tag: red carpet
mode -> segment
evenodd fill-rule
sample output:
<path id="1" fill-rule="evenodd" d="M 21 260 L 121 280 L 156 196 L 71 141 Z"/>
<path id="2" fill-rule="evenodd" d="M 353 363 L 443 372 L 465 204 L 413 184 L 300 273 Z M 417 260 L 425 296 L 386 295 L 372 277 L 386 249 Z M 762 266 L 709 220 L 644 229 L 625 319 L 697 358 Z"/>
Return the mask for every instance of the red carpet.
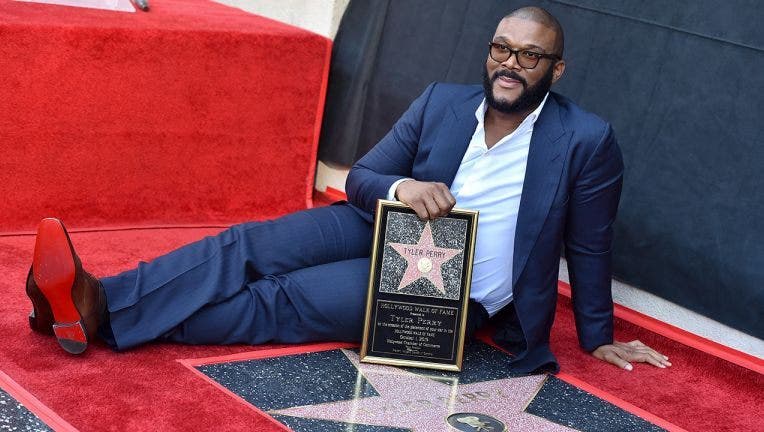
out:
<path id="1" fill-rule="evenodd" d="M 150 13 L 126 13 L 0 0 L 0 95 L 0 194 L 3 198 L 0 231 L 31 230 L 43 216 L 58 215 L 72 227 L 158 223 L 165 224 L 195 224 L 201 221 L 229 223 L 304 208 L 309 201 L 332 41 L 318 35 L 204 0 L 153 0 Z"/>
<path id="2" fill-rule="evenodd" d="M 30 306 L 22 290 L 34 242 L 34 236 L 0 237 L 0 256 L 3 274 L 9 275 L 0 284 L 3 293 L 7 294 L 0 306 L 0 338 L 3 342 L 0 358 L 0 369 L 73 426 L 83 431 L 114 430 L 212 430 L 224 424 L 227 430 L 258 430 L 259 426 L 271 425 L 269 421 L 252 416 L 251 411 L 229 403 L 227 397 L 194 377 L 175 359 L 226 354 L 254 349 L 250 347 L 192 347 L 173 345 L 155 345 L 124 353 L 115 353 L 103 346 L 94 346 L 81 359 L 68 355 L 58 348 L 52 338 L 33 334 L 25 323 Z M 138 258 L 147 259 L 205 235 L 216 233 L 216 229 L 166 229 L 152 230 L 72 234 L 72 240 L 90 271 L 100 276 L 127 268 Z"/>
<path id="3" fill-rule="evenodd" d="M 176 360 L 216 356 L 260 349 L 256 347 L 194 347 L 160 344 L 118 354 L 98 345 L 79 358 L 64 354 L 52 339 L 31 333 L 26 321 L 30 305 L 23 292 L 35 237 L 17 233 L 31 230 L 43 216 L 60 216 L 74 232 L 90 226 L 89 232 L 72 233 L 72 239 L 88 269 L 99 276 L 112 274 L 215 231 L 219 225 L 274 216 L 309 205 L 330 45 L 326 38 L 210 2 L 187 0 L 153 0 L 151 13 L 129 14 L 0 0 L 1 66 L 0 81 L 0 189 L 0 270 L 5 276 L 0 282 L 0 373 L 0 387 L 14 381 L 17 393 L 26 391 L 49 410 L 45 417 L 84 431 L 119 430 L 276 430 L 275 425 L 198 378 Z M 670 356 L 674 366 L 668 371 L 639 366 L 631 374 L 603 365 L 578 350 L 567 299 L 562 298 L 553 332 L 553 348 L 562 362 L 562 378 L 577 379 L 689 430 L 760 430 L 762 375 L 619 320 L 617 334 L 620 339 L 638 338 Z"/>
<path id="4" fill-rule="evenodd" d="M 225 423 L 227 430 L 273 430 L 273 424 L 198 378 L 175 360 L 216 356 L 273 347 L 191 347 L 165 344 L 148 346 L 125 353 L 115 353 L 100 345 L 81 358 L 65 355 L 50 338 L 32 334 L 26 325 L 29 304 L 22 289 L 34 241 L 32 236 L 0 237 L 2 272 L 10 277 L 0 282 L 0 288 L 6 295 L 0 307 L 0 339 L 4 341 L 0 359 L 0 369 L 77 429 L 88 430 L 206 430 Z M 600 363 L 578 349 L 568 299 L 562 296 L 553 332 L 553 348 L 562 364 L 561 378 L 573 377 L 688 430 L 759 430 L 760 418 L 751 414 L 762 411 L 761 390 L 764 386 L 762 375 L 688 347 L 619 319 L 617 323 L 617 337 L 624 340 L 637 338 L 670 356 L 674 366 L 666 371 L 638 364 L 630 373 Z M 86 264 L 97 275 L 109 274 L 129 267 L 137 259 L 148 259 L 198 237 L 214 233 L 217 229 L 164 229 L 112 232 L 74 233 L 71 238 Z M 186 415 L 190 411 L 195 412 L 193 418 Z"/>
<path id="5" fill-rule="evenodd" d="M 588 384 L 609 393 L 687 430 L 710 431 L 752 431 L 761 430 L 762 420 L 752 413 L 761 412 L 764 407 L 762 392 L 764 388 L 764 375 L 713 356 L 664 337 L 621 319 L 616 318 L 616 339 L 626 341 L 637 339 L 670 357 L 673 366 L 665 370 L 642 364 L 635 364 L 634 371 L 628 372 L 609 366 L 603 367 L 600 361 L 581 351 L 577 345 L 570 298 L 561 295 L 552 335 L 552 348 L 561 363 L 561 378 L 565 379 L 567 375 L 584 381 Z"/>

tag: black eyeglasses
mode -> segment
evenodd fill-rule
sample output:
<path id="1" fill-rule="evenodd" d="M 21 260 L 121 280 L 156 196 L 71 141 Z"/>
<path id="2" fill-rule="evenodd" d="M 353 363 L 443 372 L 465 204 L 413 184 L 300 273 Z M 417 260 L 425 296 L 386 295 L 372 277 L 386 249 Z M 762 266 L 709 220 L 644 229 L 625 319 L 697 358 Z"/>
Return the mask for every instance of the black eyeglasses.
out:
<path id="1" fill-rule="evenodd" d="M 556 60 L 560 60 L 560 57 L 554 54 L 545 54 L 529 50 L 513 50 L 508 46 L 500 43 L 490 42 L 489 45 L 489 55 L 495 62 L 502 63 L 508 60 L 514 54 L 520 66 L 525 69 L 534 69 L 542 58 L 547 58 Z"/>

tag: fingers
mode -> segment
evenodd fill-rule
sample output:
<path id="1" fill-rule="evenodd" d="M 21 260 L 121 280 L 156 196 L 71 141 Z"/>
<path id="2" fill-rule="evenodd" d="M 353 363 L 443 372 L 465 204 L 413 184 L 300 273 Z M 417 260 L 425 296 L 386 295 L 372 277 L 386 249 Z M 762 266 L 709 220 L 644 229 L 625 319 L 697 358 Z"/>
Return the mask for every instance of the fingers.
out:
<path id="1" fill-rule="evenodd" d="M 626 351 L 626 356 L 630 361 L 643 362 L 648 363 L 660 368 L 665 368 L 673 365 L 668 361 L 668 357 L 652 349 L 638 340 L 637 340 L 626 343 L 616 343 Z"/>
<path id="2" fill-rule="evenodd" d="M 399 185 L 396 193 L 400 201 L 410 206 L 416 213 L 419 218 L 425 220 L 430 220 L 447 215 L 455 205 L 456 201 L 445 184 L 441 183 L 425 182 L 414 181 L 413 180 L 403 182 Z"/>
<path id="3" fill-rule="evenodd" d="M 633 366 L 626 360 L 619 355 L 620 350 L 614 349 L 607 351 L 604 355 L 604 360 L 619 367 L 620 368 L 629 371 L 633 370 Z"/>
<path id="4" fill-rule="evenodd" d="M 664 368 L 673 365 L 668 361 L 668 357 L 663 355 L 660 353 L 650 348 L 651 347 L 644 346 L 645 351 L 647 355 L 649 355 L 650 359 L 649 363 L 654 365 L 658 367 Z"/>
<path id="5" fill-rule="evenodd" d="M 430 220 L 440 216 L 440 208 L 437 202 L 429 195 L 425 193 L 415 196 L 408 202 L 401 200 L 403 202 L 409 205 L 416 212 L 418 217 L 423 220 Z"/>
<path id="6" fill-rule="evenodd" d="M 670 366 L 672 362 L 668 361 L 668 357 L 649 347 L 638 340 L 634 340 L 625 344 L 629 345 L 636 355 L 645 360 L 632 360 L 635 361 L 643 361 L 658 367 L 663 368 Z"/>
<path id="7" fill-rule="evenodd" d="M 448 214 L 455 204 L 455 200 L 451 194 L 449 189 L 443 184 L 440 182 L 433 192 L 433 198 L 440 212 L 439 216 L 444 216 Z"/>
<path id="8" fill-rule="evenodd" d="M 431 220 L 436 218 L 440 216 L 440 208 L 437 202 L 432 197 L 428 197 L 424 199 L 424 203 L 426 208 L 427 215 L 426 219 L 430 219 Z"/>
<path id="9" fill-rule="evenodd" d="M 410 206 L 415 212 L 419 218 L 424 220 L 429 218 L 429 212 L 425 202 L 420 200 L 414 201 L 405 201 L 399 198 L 401 202 L 402 202 Z"/>
<path id="10" fill-rule="evenodd" d="M 449 212 L 457 202 L 451 193 L 449 188 L 445 184 L 441 183 L 436 183 L 436 189 L 437 193 L 436 194 L 438 200 L 443 202 L 444 207 L 442 208 L 446 208 Z"/>
<path id="11" fill-rule="evenodd" d="M 426 196 L 423 192 L 425 189 L 425 183 L 414 180 L 408 180 L 399 184 L 396 191 L 396 195 L 399 200 L 412 208 L 420 219 L 429 219 L 429 213 L 426 202 L 424 198 Z"/>
<path id="12" fill-rule="evenodd" d="M 628 353 L 627 358 L 631 361 L 635 362 L 648 363 L 652 365 L 660 368 L 664 368 L 667 366 L 663 364 L 663 359 L 653 353 L 647 352 L 636 351 Z"/>

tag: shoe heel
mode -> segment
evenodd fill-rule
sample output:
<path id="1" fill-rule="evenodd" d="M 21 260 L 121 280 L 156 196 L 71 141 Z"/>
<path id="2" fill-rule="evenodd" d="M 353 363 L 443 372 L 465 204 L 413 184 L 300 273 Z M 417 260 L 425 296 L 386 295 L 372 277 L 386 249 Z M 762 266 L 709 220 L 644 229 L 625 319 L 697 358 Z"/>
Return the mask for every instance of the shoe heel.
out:
<path id="1" fill-rule="evenodd" d="M 82 323 L 79 320 L 78 322 L 67 324 L 59 324 L 57 323 L 53 325 L 53 331 L 61 347 L 66 351 L 72 354 L 80 354 L 86 350 L 88 343 L 86 332 Z"/>
<path id="2" fill-rule="evenodd" d="M 30 327 L 33 331 L 49 335 L 53 335 L 52 325 L 53 323 L 53 318 L 50 306 L 34 280 L 32 268 L 30 266 L 26 284 L 26 293 L 32 304 L 32 311 L 29 315 L 29 323 Z"/>
<path id="3" fill-rule="evenodd" d="M 53 334 L 52 327 L 46 326 L 42 319 L 37 315 L 37 309 L 35 306 L 33 310 L 29 315 L 29 324 L 31 329 L 37 332 L 47 334 Z"/>

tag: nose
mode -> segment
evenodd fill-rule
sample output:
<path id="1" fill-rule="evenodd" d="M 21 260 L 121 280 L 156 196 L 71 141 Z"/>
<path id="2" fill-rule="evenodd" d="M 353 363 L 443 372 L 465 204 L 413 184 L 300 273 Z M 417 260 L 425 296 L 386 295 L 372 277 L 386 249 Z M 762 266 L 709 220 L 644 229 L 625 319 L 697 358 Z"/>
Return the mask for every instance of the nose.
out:
<path id="1" fill-rule="evenodd" d="M 510 52 L 508 59 L 501 63 L 501 65 L 509 69 L 513 69 L 517 70 L 521 69 L 518 57 L 519 53 Z"/>

